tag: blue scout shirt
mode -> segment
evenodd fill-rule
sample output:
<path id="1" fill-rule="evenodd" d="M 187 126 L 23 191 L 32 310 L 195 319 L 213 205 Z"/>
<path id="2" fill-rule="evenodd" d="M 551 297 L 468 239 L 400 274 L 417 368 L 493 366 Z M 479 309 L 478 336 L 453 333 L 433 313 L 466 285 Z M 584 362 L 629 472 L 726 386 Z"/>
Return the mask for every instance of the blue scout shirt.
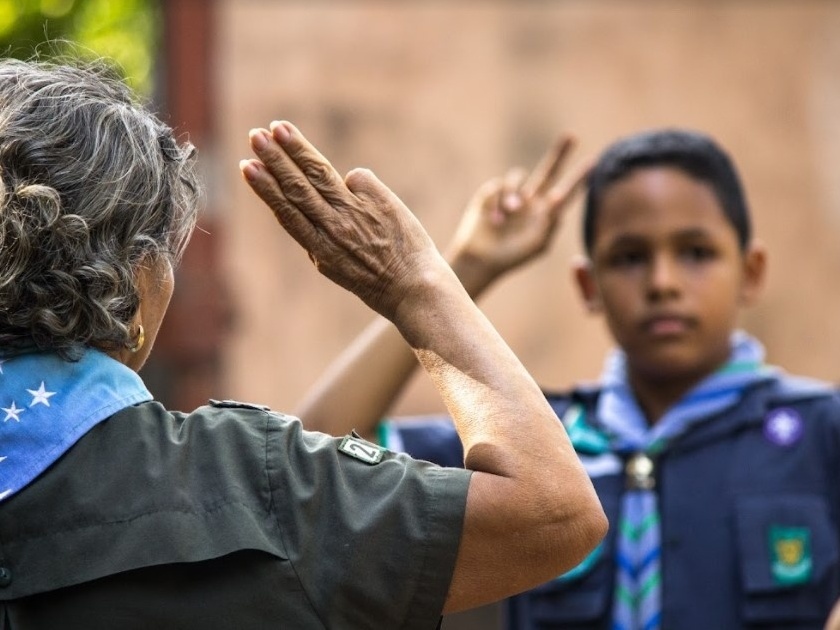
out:
<path id="1" fill-rule="evenodd" d="M 744 628 L 773 628 L 822 629 L 831 607 L 840 594 L 840 395 L 826 386 L 786 376 L 751 387 L 738 404 L 682 434 L 654 465 L 662 520 L 663 627 L 672 630 L 732 630 Z M 576 570 L 507 601 L 508 627 L 515 630 L 602 629 L 611 628 L 616 534 L 614 526 L 602 544 Z M 452 425 L 442 417 L 384 424 L 379 434 L 385 445 L 446 466 L 461 465 L 463 454 Z M 611 524 L 617 523 L 625 485 L 624 462 L 614 453 L 592 456 L 580 453 Z M 591 389 L 547 397 L 560 418 L 572 404 L 581 404 L 593 416 L 599 390 Z"/>

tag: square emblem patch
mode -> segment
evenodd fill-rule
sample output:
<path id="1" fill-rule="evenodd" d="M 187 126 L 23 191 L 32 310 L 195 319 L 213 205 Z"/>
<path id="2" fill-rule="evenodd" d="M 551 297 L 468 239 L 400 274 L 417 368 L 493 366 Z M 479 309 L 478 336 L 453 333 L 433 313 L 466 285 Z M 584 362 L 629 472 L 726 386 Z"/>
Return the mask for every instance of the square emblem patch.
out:
<path id="1" fill-rule="evenodd" d="M 346 435 L 339 444 L 338 450 L 343 453 L 370 465 L 378 464 L 382 459 L 385 452 L 385 449 L 363 439 L 351 435 Z"/>
<path id="2" fill-rule="evenodd" d="M 806 527 L 791 527 L 774 525 L 769 528 L 769 542 L 771 558 L 771 569 L 773 577 L 777 584 L 786 586 L 807 583 L 810 579 L 813 567 L 813 559 L 811 549 L 810 530 Z"/>

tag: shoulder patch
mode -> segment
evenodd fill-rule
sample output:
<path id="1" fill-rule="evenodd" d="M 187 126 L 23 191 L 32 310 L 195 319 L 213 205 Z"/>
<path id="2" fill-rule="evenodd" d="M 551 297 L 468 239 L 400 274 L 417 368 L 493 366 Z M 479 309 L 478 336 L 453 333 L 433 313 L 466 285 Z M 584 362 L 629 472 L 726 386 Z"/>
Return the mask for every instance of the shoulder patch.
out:
<path id="1" fill-rule="evenodd" d="M 270 407 L 263 405 L 227 399 L 223 400 L 210 399 L 208 402 L 209 406 L 220 408 L 239 408 L 266 411 L 271 411 Z"/>
<path id="2" fill-rule="evenodd" d="M 375 465 L 382 461 L 385 449 L 379 446 L 354 435 L 346 435 L 341 441 L 338 446 L 338 450 L 342 453 L 370 465 Z"/>
<path id="3" fill-rule="evenodd" d="M 763 429 L 765 437 L 770 441 L 779 446 L 791 446 L 798 442 L 802 436 L 804 431 L 804 422 L 801 415 L 793 408 L 780 407 L 773 410 L 765 416 Z"/>

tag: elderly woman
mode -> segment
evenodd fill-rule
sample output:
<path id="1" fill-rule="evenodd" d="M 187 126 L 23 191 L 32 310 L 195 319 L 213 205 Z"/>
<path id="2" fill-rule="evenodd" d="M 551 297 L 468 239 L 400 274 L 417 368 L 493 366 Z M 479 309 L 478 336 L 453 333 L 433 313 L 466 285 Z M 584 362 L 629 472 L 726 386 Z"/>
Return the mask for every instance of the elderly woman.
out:
<path id="1" fill-rule="evenodd" d="M 256 157 L 240 164 L 244 177 L 325 275 L 391 320 L 413 348 L 446 400 L 464 445 L 466 470 L 441 468 L 386 451 L 352 435 L 339 439 L 303 431 L 298 420 L 241 402 L 214 402 L 189 414 L 171 411 L 154 401 L 137 374 L 152 347 L 173 290 L 173 269 L 195 224 L 198 192 L 190 146 L 178 146 L 171 131 L 100 68 L 1 60 L 0 69 L 0 357 L 0 628 L 23 630 L 42 628 L 434 628 L 443 612 L 470 608 L 528 588 L 577 564 L 604 535 L 605 520 L 591 486 L 539 389 L 471 301 L 410 211 L 368 171 L 356 170 L 343 179 L 289 122 L 250 133 Z"/>

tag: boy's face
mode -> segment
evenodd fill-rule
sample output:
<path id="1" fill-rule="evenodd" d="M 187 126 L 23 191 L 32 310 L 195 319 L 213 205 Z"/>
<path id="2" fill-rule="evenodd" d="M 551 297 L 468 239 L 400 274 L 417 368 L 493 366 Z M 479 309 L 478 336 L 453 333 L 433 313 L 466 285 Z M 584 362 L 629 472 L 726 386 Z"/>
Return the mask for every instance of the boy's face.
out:
<path id="1" fill-rule="evenodd" d="M 739 307 L 753 301 L 761 285 L 765 263 L 764 251 L 755 245 L 742 253 L 735 229 L 728 220 L 711 187 L 674 167 L 643 167 L 607 187 L 598 210 L 591 260 L 576 269 L 577 280 L 590 310 L 604 313 L 611 333 L 627 355 L 631 377 L 662 382 L 678 379 L 700 379 L 720 366 L 729 356 L 729 336 L 736 326 Z"/>

